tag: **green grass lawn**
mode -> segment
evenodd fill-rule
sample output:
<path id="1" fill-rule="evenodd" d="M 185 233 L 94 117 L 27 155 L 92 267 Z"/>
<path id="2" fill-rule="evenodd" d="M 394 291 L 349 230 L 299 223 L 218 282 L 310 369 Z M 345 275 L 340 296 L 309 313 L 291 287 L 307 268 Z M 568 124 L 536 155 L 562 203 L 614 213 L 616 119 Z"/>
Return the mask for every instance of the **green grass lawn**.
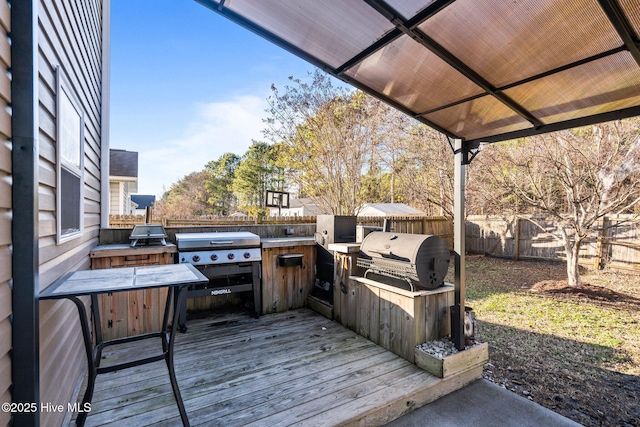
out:
<path id="1" fill-rule="evenodd" d="M 608 271 L 583 271 L 582 280 L 585 285 L 579 289 L 567 288 L 564 264 L 523 261 L 516 262 L 480 256 L 468 256 L 467 261 L 467 305 L 473 307 L 477 319 L 476 334 L 479 341 L 488 342 L 490 347 L 490 362 L 485 368 L 485 377 L 586 425 L 636 425 L 640 415 L 637 404 L 640 394 L 640 274 L 625 274 Z M 451 271 L 446 280 L 453 281 L 453 276 Z"/>

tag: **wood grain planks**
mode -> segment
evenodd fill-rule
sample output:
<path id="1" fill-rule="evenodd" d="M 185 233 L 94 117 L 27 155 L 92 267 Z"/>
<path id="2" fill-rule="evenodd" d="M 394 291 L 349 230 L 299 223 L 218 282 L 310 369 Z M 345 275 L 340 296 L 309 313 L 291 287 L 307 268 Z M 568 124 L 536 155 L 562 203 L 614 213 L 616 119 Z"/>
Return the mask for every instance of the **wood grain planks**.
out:
<path id="1" fill-rule="evenodd" d="M 262 314 L 285 312 L 285 311 L 303 307 L 312 289 L 315 277 L 314 271 L 315 259 L 315 246 L 304 245 L 300 246 L 268 247 L 262 249 Z M 279 265 L 277 257 L 289 254 L 302 254 L 302 265 L 285 267 Z"/>
<path id="2" fill-rule="evenodd" d="M 351 275 L 344 286 L 346 293 L 338 292 L 340 316 L 335 319 L 345 326 L 411 362 L 414 362 L 414 347 L 419 344 L 449 335 L 449 307 L 452 303 L 453 295 L 453 288 L 441 288 L 437 290 L 412 292 Z M 345 259 L 341 254 L 337 270 L 347 270 Z"/>
<path id="3" fill-rule="evenodd" d="M 166 298 L 168 290 L 165 288 L 113 293 L 98 296 L 98 300 L 103 338 L 106 340 L 159 331 L 161 328 Z M 90 253 L 92 269 L 104 269 L 142 266 L 174 264 L 175 245 L 132 248 L 127 245 L 104 245 L 94 248 Z"/>
<path id="4" fill-rule="evenodd" d="M 190 322 L 187 334 L 179 334 L 176 346 L 176 371 L 191 426 L 297 425 L 381 425 L 442 395 L 442 390 L 449 392 L 475 379 L 470 375 L 441 380 L 346 328 L 307 309 L 267 315 L 254 319 L 242 314 Z M 103 375 L 99 377 L 87 426 L 148 425 L 155 426 L 174 426 L 180 423 L 163 362 Z M 105 353 L 107 361 L 136 354 L 135 348 L 128 345 L 122 349 L 110 348 Z"/>

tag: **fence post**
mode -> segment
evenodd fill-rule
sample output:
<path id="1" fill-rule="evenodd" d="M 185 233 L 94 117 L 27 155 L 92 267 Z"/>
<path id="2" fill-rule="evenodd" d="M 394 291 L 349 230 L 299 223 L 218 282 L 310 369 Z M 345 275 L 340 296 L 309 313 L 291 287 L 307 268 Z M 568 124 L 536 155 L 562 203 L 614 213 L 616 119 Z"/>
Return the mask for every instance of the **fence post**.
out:
<path id="1" fill-rule="evenodd" d="M 599 270 L 603 268 L 602 261 L 602 257 L 604 242 L 605 233 L 604 232 L 605 219 L 606 218 L 602 217 L 598 219 L 597 225 L 597 229 L 596 244 L 594 258 L 594 269 Z"/>
<path id="2" fill-rule="evenodd" d="M 481 227 L 480 229 L 481 239 L 482 237 L 483 251 L 483 255 L 486 256 L 487 254 L 488 243 L 487 240 L 487 231 L 484 229 L 486 228 Z M 485 221 L 487 221 L 486 218 Z"/>
<path id="3" fill-rule="evenodd" d="M 515 220 L 514 229 L 514 253 L 513 258 L 514 262 L 519 260 L 519 255 L 520 249 L 519 251 L 520 243 L 520 218 L 516 218 Z"/>

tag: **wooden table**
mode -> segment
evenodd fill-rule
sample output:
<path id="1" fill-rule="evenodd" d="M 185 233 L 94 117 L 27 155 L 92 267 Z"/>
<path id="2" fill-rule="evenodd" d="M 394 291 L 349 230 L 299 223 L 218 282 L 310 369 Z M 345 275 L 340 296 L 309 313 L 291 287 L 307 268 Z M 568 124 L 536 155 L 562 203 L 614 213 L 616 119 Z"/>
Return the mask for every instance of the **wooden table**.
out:
<path id="1" fill-rule="evenodd" d="M 92 399 L 96 375 L 154 362 L 164 359 L 167 364 L 171 384 L 183 425 L 190 426 L 176 379 L 174 369 L 173 351 L 175 334 L 178 323 L 179 310 L 173 310 L 172 324 L 168 326 L 169 314 L 174 300 L 173 296 L 177 290 L 176 304 L 180 304 L 185 297 L 185 291 L 188 286 L 206 284 L 209 280 L 192 265 L 187 263 L 166 265 L 98 270 L 87 270 L 68 273 L 40 294 L 40 300 L 55 299 L 68 299 L 76 305 L 80 319 L 88 364 L 88 382 L 81 407 L 85 409 Z M 102 337 L 98 299 L 99 294 L 158 288 L 168 288 L 162 327 L 162 331 L 106 341 Z M 162 342 L 162 353 L 106 367 L 100 367 L 102 349 L 109 345 L 121 344 L 151 338 L 160 338 Z M 94 324 L 96 345 L 93 344 L 84 303 L 80 300 L 80 296 L 90 296 Z M 80 412 L 76 421 L 78 425 L 83 426 L 88 412 Z"/>

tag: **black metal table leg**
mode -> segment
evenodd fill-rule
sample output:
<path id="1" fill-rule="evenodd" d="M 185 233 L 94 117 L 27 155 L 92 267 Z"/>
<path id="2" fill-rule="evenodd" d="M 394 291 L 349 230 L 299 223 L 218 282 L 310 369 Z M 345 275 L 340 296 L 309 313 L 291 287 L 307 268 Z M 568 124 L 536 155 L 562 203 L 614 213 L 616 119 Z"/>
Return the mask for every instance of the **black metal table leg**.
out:
<path id="1" fill-rule="evenodd" d="M 184 427 L 189 427 L 190 425 L 177 382 L 174 369 L 174 349 L 176 330 L 177 329 L 180 315 L 179 307 L 181 307 L 182 303 L 186 298 L 186 292 L 187 286 L 181 286 L 178 291 L 176 302 L 174 306 L 173 320 L 169 334 L 168 350 L 166 353 L 166 359 L 167 367 L 169 372 L 170 380 L 174 395 L 180 414 L 182 422 Z M 170 303 L 167 303 L 166 307 L 165 320 L 168 315 L 168 311 L 170 307 Z M 168 302 L 170 299 L 171 295 L 168 295 Z M 175 293 L 175 288 L 171 290 Z"/>
<path id="2" fill-rule="evenodd" d="M 97 370 L 94 357 L 90 331 L 87 319 L 87 315 L 85 307 L 82 301 L 77 297 L 68 297 L 76 306 L 78 310 L 83 336 L 88 366 L 88 378 L 87 387 L 82 402 L 82 409 L 84 409 L 88 403 L 90 403 L 92 398 L 95 384 L 95 379 L 97 375 Z M 76 420 L 76 424 L 82 427 L 86 420 L 87 412 L 79 412 Z"/>
<path id="3" fill-rule="evenodd" d="M 81 409 L 78 413 L 76 425 L 84 426 L 88 414 L 85 410 L 90 409 L 97 375 L 151 363 L 162 360 L 166 361 L 173 393 L 178 407 L 183 425 L 190 426 L 175 374 L 174 353 L 176 330 L 179 326 L 180 305 L 185 303 L 187 286 L 204 286 L 210 280 L 190 264 L 175 264 L 140 268 L 143 272 L 131 267 L 110 273 L 106 269 L 93 277 L 93 271 L 69 272 L 55 282 L 40 294 L 40 300 L 55 299 L 70 299 L 76 306 L 81 326 L 87 361 L 88 371 L 87 386 L 83 396 Z M 168 287 L 167 298 L 163 320 L 162 331 L 141 334 L 103 341 L 98 295 Z M 124 344 L 142 340 L 160 338 L 162 341 L 162 353 L 101 367 L 100 362 L 102 350 L 108 346 Z M 90 296 L 92 305 L 91 312 L 96 334 L 93 338 L 85 304 L 80 300 L 80 296 Z M 103 287 L 93 280 L 107 282 Z M 143 281 L 136 281 L 137 276 L 142 277 Z M 130 277 L 122 282 L 121 276 Z M 78 280 L 70 279 L 78 275 Z M 169 315 L 173 307 L 173 316 Z M 173 321 L 169 327 L 170 317 Z M 174 306 L 174 296 L 177 302 Z"/>

